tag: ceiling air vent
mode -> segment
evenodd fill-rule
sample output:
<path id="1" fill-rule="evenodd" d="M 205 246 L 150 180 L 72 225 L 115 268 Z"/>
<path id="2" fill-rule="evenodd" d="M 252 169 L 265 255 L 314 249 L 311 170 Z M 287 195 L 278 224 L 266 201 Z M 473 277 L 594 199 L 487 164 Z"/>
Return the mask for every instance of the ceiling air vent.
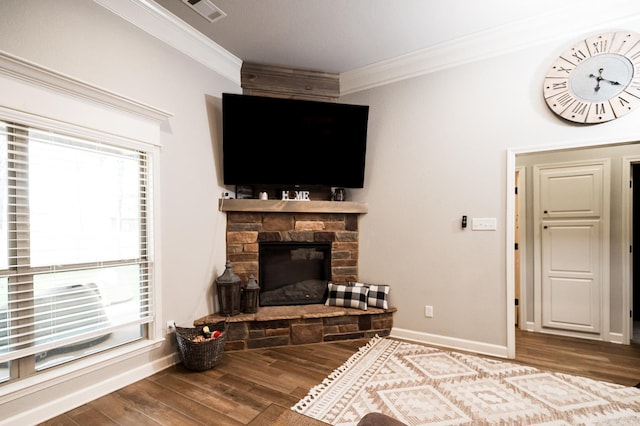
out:
<path id="1" fill-rule="evenodd" d="M 199 14 L 210 22 L 213 22 L 222 18 L 226 16 L 226 14 L 209 0 L 181 0 Z"/>

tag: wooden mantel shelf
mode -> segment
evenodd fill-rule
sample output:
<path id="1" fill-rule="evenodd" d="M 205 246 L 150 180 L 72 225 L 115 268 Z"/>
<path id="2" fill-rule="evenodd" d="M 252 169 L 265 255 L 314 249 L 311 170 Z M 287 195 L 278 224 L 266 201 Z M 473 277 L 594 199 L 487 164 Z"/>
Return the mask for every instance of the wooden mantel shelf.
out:
<path id="1" fill-rule="evenodd" d="M 221 212 L 277 212 L 290 213 L 342 213 L 363 214 L 368 212 L 366 203 L 345 201 L 295 201 L 247 199 L 220 199 L 219 206 Z"/>

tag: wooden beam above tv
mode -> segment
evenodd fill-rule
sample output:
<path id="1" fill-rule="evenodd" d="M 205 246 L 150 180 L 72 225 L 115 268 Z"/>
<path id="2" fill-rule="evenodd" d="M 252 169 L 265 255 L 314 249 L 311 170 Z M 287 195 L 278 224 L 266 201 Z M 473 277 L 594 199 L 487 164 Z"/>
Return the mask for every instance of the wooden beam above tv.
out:
<path id="1" fill-rule="evenodd" d="M 245 95 L 250 95 L 333 102 L 338 101 L 340 91 L 339 80 L 339 74 L 319 71 L 294 69 L 275 66 L 249 63 L 243 63 L 241 70 L 241 86 Z"/>

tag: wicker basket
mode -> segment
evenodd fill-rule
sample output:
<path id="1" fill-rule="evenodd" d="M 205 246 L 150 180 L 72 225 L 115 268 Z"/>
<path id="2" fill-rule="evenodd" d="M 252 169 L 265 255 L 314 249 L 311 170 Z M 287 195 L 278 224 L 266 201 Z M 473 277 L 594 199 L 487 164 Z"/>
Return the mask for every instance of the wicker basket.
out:
<path id="1" fill-rule="evenodd" d="M 226 335 L 226 322 L 222 321 L 208 326 L 211 331 L 220 331 L 221 335 L 214 339 L 210 339 L 200 342 L 195 342 L 191 340 L 199 335 L 203 335 L 203 331 L 204 326 L 200 326 L 193 328 L 176 327 L 176 337 L 180 352 L 181 358 L 185 367 L 191 370 L 198 371 L 203 371 L 211 368 L 215 366 L 221 361 L 223 353 Z"/>

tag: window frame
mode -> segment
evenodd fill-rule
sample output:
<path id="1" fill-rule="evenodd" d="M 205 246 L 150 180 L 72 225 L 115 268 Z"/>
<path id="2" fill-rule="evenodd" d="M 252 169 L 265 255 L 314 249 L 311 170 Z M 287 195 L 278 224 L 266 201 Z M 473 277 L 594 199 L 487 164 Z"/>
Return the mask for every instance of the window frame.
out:
<path id="1" fill-rule="evenodd" d="M 23 113 L 17 118 L 14 113 L 11 120 L 5 118 L 0 107 L 0 120 L 10 128 L 17 126 L 28 129 L 32 128 L 39 131 L 49 131 L 55 126 L 55 131 L 76 138 L 81 138 L 91 141 L 97 138 L 101 142 L 115 147 L 143 153 L 139 166 L 141 172 L 143 167 L 151 179 L 143 186 L 138 199 L 144 203 L 139 206 L 146 212 L 140 216 L 140 241 L 146 247 L 136 263 L 151 275 L 148 282 L 151 308 L 149 314 L 150 319 L 140 321 L 139 325 L 143 328 L 142 335 L 135 343 L 152 341 L 157 334 L 153 320 L 156 316 L 156 263 L 154 258 L 153 227 L 155 210 L 154 206 L 155 178 L 154 164 L 158 154 L 157 148 L 131 141 L 124 144 L 122 138 L 114 139 L 111 135 L 98 133 L 67 124 L 63 125 L 39 118 L 35 118 Z M 11 285 L 12 278 L 22 281 L 27 277 L 42 271 L 50 271 L 53 266 L 57 272 L 77 270 L 78 266 L 85 269 L 108 266 L 126 266 L 131 259 L 121 259 L 113 261 L 92 261 L 79 264 L 73 264 L 41 266 L 24 266 L 16 264 L 11 253 L 23 250 L 31 251 L 31 240 L 27 241 L 15 237 L 9 237 L 9 241 L 16 241 L 15 245 L 8 244 L 9 262 L 7 270 L 3 270 Z M 8 386 L 29 376 L 43 374 L 49 370 L 36 370 L 35 353 L 21 353 L 33 351 L 27 348 L 13 351 L 16 356 L 11 362 L 8 381 L 0 383 L 0 388 Z M 19 179 L 9 173 L 6 177 L 8 187 L 14 187 L 16 192 L 28 192 L 28 181 L 18 183 Z M 62 364 L 73 364 L 92 355 L 83 355 Z M 17 212 L 7 209 L 8 223 L 14 223 L 12 216 Z M 29 136 L 25 133 L 23 142 L 15 141 L 20 145 L 28 144 Z M 97 354 L 113 351 L 114 347 L 101 349 Z M 7 158 L 9 170 L 16 170 L 11 165 L 12 159 Z M 15 233 L 16 229 L 9 225 L 8 234 Z M 55 346 L 65 346 L 64 339 Z M 108 332 L 110 329 L 95 332 L 98 334 Z M 35 284 L 29 284 L 33 293 Z M 114 327 L 115 330 L 126 326 L 122 325 Z M 122 346 L 134 345 L 132 341 Z M 7 193 L 9 199 L 16 196 Z M 12 145 L 13 141 L 9 141 L 8 146 Z M 54 365 L 53 369 L 60 367 Z"/>

